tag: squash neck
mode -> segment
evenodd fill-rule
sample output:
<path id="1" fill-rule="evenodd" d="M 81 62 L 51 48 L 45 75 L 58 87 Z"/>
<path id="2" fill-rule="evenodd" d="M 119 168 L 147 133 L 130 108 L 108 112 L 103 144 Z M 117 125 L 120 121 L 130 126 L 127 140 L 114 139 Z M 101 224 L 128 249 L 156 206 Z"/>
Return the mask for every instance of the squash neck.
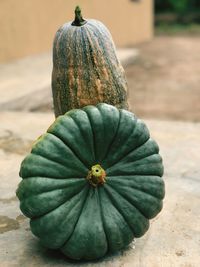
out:
<path id="1" fill-rule="evenodd" d="M 75 9 L 75 18 L 73 22 L 72 21 L 72 26 L 82 26 L 87 23 L 87 21 L 83 19 L 81 12 L 81 10 L 79 6 L 78 5 Z"/>

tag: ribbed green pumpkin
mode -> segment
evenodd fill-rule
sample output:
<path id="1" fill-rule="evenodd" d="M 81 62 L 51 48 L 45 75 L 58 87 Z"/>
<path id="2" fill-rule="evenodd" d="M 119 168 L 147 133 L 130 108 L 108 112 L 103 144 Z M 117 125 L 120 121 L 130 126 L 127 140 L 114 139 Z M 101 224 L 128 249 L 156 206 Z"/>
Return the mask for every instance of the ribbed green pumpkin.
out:
<path id="1" fill-rule="evenodd" d="M 87 105 L 95 105 L 102 102 L 111 104 L 117 107 L 126 109 L 128 108 L 127 99 L 127 84 L 123 68 L 118 60 L 115 47 L 110 33 L 106 27 L 100 22 L 96 20 L 90 19 L 86 21 L 82 18 L 79 7 L 77 7 L 75 12 L 76 16 L 74 21 L 64 24 L 56 33 L 53 46 L 53 61 L 52 84 L 52 88 L 54 105 L 54 109 L 56 117 L 63 114 L 68 111 L 75 108 L 81 108 Z"/>
<path id="2" fill-rule="evenodd" d="M 17 192 L 22 212 L 31 219 L 30 224 L 33 234 L 37 236 L 46 247 L 54 249 L 60 249 L 64 254 L 73 259 L 86 259 L 90 260 L 102 257 L 107 253 L 119 250 L 126 246 L 136 237 L 142 236 L 149 229 L 149 220 L 158 214 L 162 208 L 162 200 L 164 196 L 163 167 L 158 145 L 150 138 L 148 129 L 142 121 L 138 119 L 131 112 L 105 104 L 99 104 L 95 106 L 88 106 L 81 109 L 75 109 L 56 119 L 45 134 L 36 141 L 31 152 L 24 160 L 21 165 L 20 175 L 23 179 L 19 185 Z"/>

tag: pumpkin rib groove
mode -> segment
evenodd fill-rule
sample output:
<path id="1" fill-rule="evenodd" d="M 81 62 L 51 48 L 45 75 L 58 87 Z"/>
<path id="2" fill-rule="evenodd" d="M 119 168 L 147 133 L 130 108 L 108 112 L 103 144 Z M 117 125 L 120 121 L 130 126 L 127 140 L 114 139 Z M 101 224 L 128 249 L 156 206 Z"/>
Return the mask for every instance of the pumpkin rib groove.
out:
<path id="1" fill-rule="evenodd" d="M 56 134 L 58 133 L 53 133 L 53 135 L 54 135 L 58 138 L 63 141 L 63 143 L 65 143 L 65 144 L 71 151 L 76 157 L 77 158 L 78 158 L 80 162 L 84 165 L 87 170 L 89 169 L 89 165 L 88 167 L 86 163 L 85 165 L 85 162 L 81 159 L 80 159 L 74 150 L 70 147 L 68 143 L 65 142 L 66 141 L 62 139 L 63 138 L 58 135 Z"/>
<path id="2" fill-rule="evenodd" d="M 37 192 L 33 194 L 33 191 L 32 194 L 29 192 L 29 196 L 33 196 L 31 195 L 37 196 L 43 193 L 47 192 L 51 192 L 57 190 L 68 188 L 70 186 L 74 186 L 74 184 L 77 184 L 81 182 L 85 182 L 86 183 L 85 179 L 83 178 L 81 178 L 85 180 L 82 180 L 78 179 L 74 181 L 74 178 L 70 180 L 68 178 L 66 182 L 66 183 L 69 182 L 69 183 L 73 181 L 73 184 L 70 184 L 66 185 L 66 184 L 62 186 L 63 185 L 59 185 L 59 187 L 53 188 L 52 189 L 46 188 L 46 191 Z M 17 196 L 19 199 L 20 201 L 23 197 L 24 199 L 24 196 L 21 198 L 19 194 L 19 189 L 23 186 L 25 186 L 23 182 L 29 181 L 27 179 L 23 179 L 20 184 L 20 187 L 18 189 Z M 35 180 L 39 178 L 42 178 L 40 177 L 31 177 L 28 179 L 32 179 L 31 178 Z M 63 180 L 64 179 L 60 179 L 61 183 Z M 52 179 L 50 178 L 46 177 L 46 179 Z M 47 182 L 45 181 L 44 181 L 45 183 Z M 57 180 L 56 181 L 57 183 Z"/>
<path id="3" fill-rule="evenodd" d="M 55 159 L 48 158 L 50 157 L 47 158 L 45 154 L 45 156 L 35 152 L 36 151 L 32 152 L 31 153 L 31 154 L 42 158 L 54 163 L 55 163 L 62 166 L 62 167 L 66 168 L 66 166 L 64 164 L 54 160 Z"/>
<path id="4" fill-rule="evenodd" d="M 54 133 L 48 132 L 47 133 L 51 135 L 52 135 L 56 138 L 66 146 L 67 146 L 67 148 L 71 151 L 74 156 L 75 156 L 76 160 L 78 160 L 79 164 L 80 162 L 82 166 L 88 170 L 88 167 L 84 164 L 85 163 L 81 161 L 81 160 L 76 154 L 68 145 L 69 144 L 65 144 L 67 143 L 63 141 L 65 140 L 63 140 L 58 136 Z"/>
<path id="5" fill-rule="evenodd" d="M 38 216 L 33 217 L 30 219 L 37 219 L 48 214 L 53 211 L 59 208 L 61 208 L 59 207 L 66 203 L 68 198 L 71 198 L 71 197 L 67 196 L 67 198 L 60 204 L 55 208 L 53 208 L 47 212 Z M 84 185 L 80 191 L 80 192 L 77 193 L 73 196 L 72 197 L 72 198 L 81 192 L 85 189 L 83 188 L 87 188 L 87 185 Z"/>
<path id="6" fill-rule="evenodd" d="M 68 242 L 72 236 L 74 232 L 80 218 L 84 208 L 86 202 L 90 192 L 92 189 L 89 185 L 88 187 L 88 191 L 85 198 L 83 202 L 83 204 L 78 217 L 76 222 L 74 226 L 74 230 L 73 231 L 67 240 L 63 245 L 61 249 L 65 246 L 66 246 Z"/>
<path id="7" fill-rule="evenodd" d="M 123 184 L 121 185 L 126 187 L 126 182 L 130 180 L 125 178 L 125 177 L 120 176 L 116 177 L 112 176 L 114 177 L 109 177 L 107 177 L 106 182 L 107 180 L 107 184 L 114 182 L 118 183 L 119 184 Z M 143 188 L 144 189 L 142 189 L 138 187 L 136 186 L 138 185 L 130 185 L 130 188 L 131 187 L 142 192 L 146 193 L 155 197 L 159 199 L 160 200 L 162 200 L 164 197 L 164 191 L 162 195 L 158 196 L 156 196 L 152 194 L 148 191 Z M 160 181 L 163 187 L 164 186 L 164 182 L 162 178 L 159 176 L 151 176 L 150 175 L 151 181 L 149 181 L 149 183 L 153 183 L 152 182 L 152 178 L 155 177 L 159 179 L 159 183 Z M 130 177 L 133 181 L 134 176 L 130 176 Z M 135 175 L 135 177 L 140 177 L 137 175 Z M 115 180 L 119 180 L 120 181 L 115 181 Z M 147 183 L 145 180 L 144 183 Z M 129 185 L 127 185 L 128 187 L 129 187 Z M 148 177 L 149 177 L 149 176 L 145 176 Z M 136 180 L 135 183 L 137 182 Z M 110 178 L 112 179 L 108 179 Z M 115 178 L 113 179 L 111 178 Z M 124 182 L 125 179 L 125 183 Z M 158 180 L 157 181 L 158 183 Z"/>
<path id="8" fill-rule="evenodd" d="M 116 165 L 120 163 L 120 161 L 127 157 L 132 151 L 133 153 L 133 147 L 130 147 L 129 150 L 118 159 L 109 166 L 108 165 L 107 170 L 114 167 Z M 124 147 L 126 143 L 128 143 L 129 140 L 134 138 L 135 131 L 137 130 L 137 125 L 138 127 L 140 126 L 136 121 L 136 124 L 134 128 L 132 133 L 131 133 L 129 137 L 126 141 L 125 140 Z M 137 144 L 134 148 L 134 150 L 135 150 L 144 145 L 149 139 L 149 136 L 147 140 L 145 137 L 145 139 L 141 144 Z M 143 131 L 142 135 L 144 133 Z M 138 119 L 137 120 L 138 122 Z"/>
<path id="9" fill-rule="evenodd" d="M 92 42 L 91 37 L 92 39 L 92 34 L 91 36 L 90 32 L 88 28 L 86 28 L 87 36 L 88 43 L 90 44 L 90 56 L 92 63 L 93 67 L 93 71 L 95 72 L 97 78 L 100 80 L 100 76 L 101 76 L 99 72 L 98 73 L 99 68 L 96 68 L 96 66 L 94 58 L 92 51 L 94 48 L 95 50 L 95 51 L 98 55 L 99 51 L 97 48 L 96 50 L 97 44 L 99 49 L 99 45 L 97 43 L 95 38 L 93 38 L 93 42 L 95 42 L 96 46 L 93 47 L 91 44 Z M 99 61 L 102 58 L 98 58 Z"/>
<path id="10" fill-rule="evenodd" d="M 139 237 L 143 235 L 148 229 L 150 225 L 149 220 L 142 212 L 125 198 L 118 192 L 110 186 L 108 185 L 106 189 L 108 194 L 109 194 L 111 199 L 113 199 L 113 202 L 115 202 L 117 206 L 119 211 L 124 217 L 125 219 L 128 215 L 129 219 L 128 217 L 126 220 L 133 233 L 134 238 L 135 237 Z M 126 205 L 130 206 L 133 210 L 132 209 L 132 214 L 135 214 L 136 218 L 136 222 L 139 216 L 140 222 L 141 224 L 142 222 L 142 229 L 139 229 L 139 233 L 138 234 L 138 230 L 134 224 L 135 223 L 133 219 L 130 219 L 129 214 L 126 213 L 124 209 L 120 207 L 122 200 L 123 202 L 123 206 L 125 202 L 126 204 Z M 120 204 L 118 203 L 116 202 L 120 202 Z"/>
<path id="11" fill-rule="evenodd" d="M 66 245 L 69 239 L 70 239 L 74 232 L 76 226 L 80 217 L 80 215 L 82 212 L 85 202 L 87 198 L 88 192 L 87 192 L 84 200 L 81 200 L 82 204 L 80 210 L 79 216 L 77 218 L 72 231 L 68 238 L 67 237 L 67 241 L 66 239 L 65 241 L 61 246 L 61 248 L 65 246 L 65 243 Z M 89 187 L 87 187 L 87 191 L 89 191 Z M 73 211 L 69 212 L 69 215 L 71 212 Z"/>
<path id="12" fill-rule="evenodd" d="M 105 62 L 107 67 L 107 70 L 109 70 L 108 76 L 111 78 L 112 78 L 112 84 L 114 85 L 115 89 L 117 92 L 118 95 L 119 93 L 119 88 L 118 90 L 119 84 L 118 85 L 115 78 L 114 80 L 114 76 L 115 76 L 112 69 L 110 67 L 110 57 L 106 56 L 103 58 L 105 58 Z M 103 52 L 104 56 L 105 55 L 107 54 L 107 50 L 105 48 L 104 42 L 99 38 L 97 36 L 98 41 L 102 44 L 101 45 Z M 99 27 L 95 28 L 94 29 L 94 25 L 90 24 L 91 28 L 93 28 L 94 36 L 96 31 L 100 33 L 101 35 L 105 35 L 105 33 L 101 31 Z M 117 60 L 116 60 L 119 65 L 118 59 L 116 58 Z M 112 42 L 112 44 L 114 48 L 114 44 Z M 117 104 L 119 103 L 114 103 Z M 107 35 L 106 37 L 108 37 Z"/>
<path id="13" fill-rule="evenodd" d="M 96 66 L 94 58 L 92 51 L 94 49 L 97 54 L 99 54 L 101 50 L 101 49 L 98 42 L 97 42 L 96 38 L 93 37 L 90 32 L 88 28 L 86 28 L 87 35 L 87 39 L 90 46 L 90 56 L 92 63 L 93 67 L 93 71 L 95 72 L 97 79 L 101 80 L 100 79 L 101 75 L 98 71 L 100 71 L 100 69 L 98 68 L 96 68 Z M 102 61 L 102 59 L 99 55 L 98 62 L 101 60 Z M 95 46 L 92 46 L 92 43 L 95 43 Z M 103 65 L 102 62 L 100 63 Z M 99 47 L 98 48 L 98 49 L 95 48 Z"/>
<path id="14" fill-rule="evenodd" d="M 87 193 L 88 187 L 84 187 L 80 192 L 76 194 L 70 199 L 61 205 L 60 205 L 59 209 L 64 207 L 65 209 L 63 210 L 66 210 L 66 205 L 68 209 L 68 205 L 69 207 L 77 198 L 76 204 L 72 207 L 76 208 L 81 204 L 79 203 L 84 201 L 81 198 L 81 196 L 85 194 L 86 197 L 87 195 Z M 73 215 L 73 209 L 71 209 L 67 215 L 63 221 L 62 220 L 61 224 L 65 224 L 67 219 L 68 218 L 69 218 L 72 212 Z M 32 222 L 32 224 L 39 220 L 45 221 L 46 219 L 46 217 L 40 216 L 42 217 L 35 218 L 31 220 Z M 53 212 L 54 217 L 57 211 L 56 209 L 54 210 L 52 210 L 48 213 L 43 216 L 51 217 Z M 63 245 L 66 241 L 66 240 L 62 242 L 62 243 L 59 247 Z M 39 236 L 38 233 L 37 234 L 34 230 L 34 234 L 37 236 Z M 70 234 L 70 236 L 73 232 L 74 226 Z M 49 218 L 46 220 L 49 221 Z M 43 223 L 41 224 L 45 226 Z M 64 216 L 64 215 L 65 214 L 61 215 Z M 45 229 L 46 231 L 46 226 Z M 86 192 L 84 192 L 85 190 Z M 81 207 L 82 209 L 82 206 Z M 55 247 L 54 248 L 55 250 Z"/>
<path id="15" fill-rule="evenodd" d="M 119 111 L 119 113 L 118 124 L 116 128 L 116 130 L 111 141 L 110 142 L 110 143 L 107 148 L 107 150 L 104 157 L 103 156 L 102 162 L 105 161 L 109 154 L 109 151 L 112 146 L 113 143 L 117 134 L 119 128 L 120 122 L 120 117 L 121 115 Z M 103 117 L 102 114 L 101 110 L 99 108 L 102 117 Z"/>
<path id="16" fill-rule="evenodd" d="M 131 230 L 131 232 L 133 232 L 132 229 L 127 221 L 127 220 L 124 216 L 124 215 L 120 213 L 118 206 L 116 206 L 116 204 L 112 195 L 109 191 L 107 187 L 109 187 L 111 186 L 106 184 L 105 187 L 105 193 L 107 193 L 107 195 L 110 201 L 115 208 L 118 212 L 118 213 L 122 215 L 123 218 L 125 223 L 128 225 Z M 115 190 L 114 190 L 115 192 L 117 191 Z"/>
<path id="17" fill-rule="evenodd" d="M 86 113 L 83 109 L 83 111 L 85 114 L 87 118 L 88 122 L 88 123 L 90 126 L 91 131 L 92 135 L 92 147 L 90 147 L 90 150 L 93 157 L 93 162 L 95 162 L 95 151 L 91 151 L 94 150 L 95 145 L 94 144 L 94 135 L 91 123 L 88 116 L 87 111 Z M 88 143 L 88 141 L 84 132 L 84 131 L 80 125 L 79 126 L 80 121 L 79 118 L 77 122 L 77 118 L 73 116 L 71 116 L 70 112 L 69 115 L 73 120 L 77 126 L 82 137 L 82 139 L 86 142 L 84 143 Z"/>
<path id="18" fill-rule="evenodd" d="M 131 185 L 120 185 L 122 188 L 126 189 L 127 188 L 131 188 L 136 191 L 144 193 L 152 197 L 157 199 L 158 200 L 162 200 L 163 198 L 156 197 L 155 195 L 151 194 L 150 193 L 136 187 Z M 116 186 L 112 184 L 117 184 L 118 187 L 119 185 L 118 183 L 109 183 L 109 181 L 107 181 L 107 185 L 108 184 L 111 186 L 115 187 Z"/>
<path id="19" fill-rule="evenodd" d="M 104 57 L 106 61 L 107 68 L 109 71 L 108 75 L 111 77 L 112 81 L 110 82 L 114 85 L 117 96 L 121 95 L 120 92 L 121 88 L 125 93 L 127 91 L 123 88 L 126 88 L 127 87 L 127 83 L 125 79 L 125 77 L 124 70 L 121 74 L 119 78 L 119 74 L 121 73 L 114 73 L 113 69 L 111 67 L 111 59 L 110 61 L 111 56 L 109 53 L 109 56 L 106 56 Z M 101 38 L 98 38 L 99 41 L 103 50 L 103 54 L 107 55 L 107 46 L 106 48 Z M 114 56 L 118 66 L 120 65 L 120 63 L 116 55 L 116 54 L 113 53 L 112 56 Z M 105 35 L 105 34 L 102 30 L 101 32 L 101 27 L 97 27 L 96 31 L 102 33 L 100 34 Z M 121 98 L 119 102 L 123 103 L 128 100 L 126 98 L 125 96 L 125 94 L 122 100 Z M 117 50 L 116 49 L 114 45 L 113 40 L 112 43 L 113 51 Z M 108 32 L 107 33 L 107 39 L 108 39 L 112 38 Z M 115 99 L 114 101 L 114 105 L 117 105 L 121 103 L 116 103 Z M 121 83 L 121 81 L 124 81 L 124 84 Z M 113 101 L 113 97 L 111 97 L 112 102 Z M 92 27 L 94 26 L 92 25 L 91 25 Z M 94 32 L 95 35 L 95 30 Z M 116 74 L 118 75 L 115 75 Z"/>
<path id="20" fill-rule="evenodd" d="M 150 140 L 154 141 L 153 139 L 149 138 L 149 139 L 145 141 L 142 145 L 137 146 L 134 150 L 134 151 L 130 151 L 126 154 L 122 156 L 119 160 L 115 162 L 112 166 L 108 167 L 109 168 L 113 167 L 117 164 L 118 164 L 122 161 L 127 157 L 130 156 L 130 155 L 135 153 L 135 150 L 138 150 L 139 149 L 146 144 L 148 144 Z M 139 160 L 142 160 L 146 158 L 155 154 L 155 155 L 158 154 L 159 151 L 155 151 L 157 150 L 153 151 L 149 151 L 152 153 L 145 155 L 143 158 L 142 156 L 138 158 L 135 159 L 135 160 L 131 158 L 131 162 L 135 162 Z"/>
<path id="21" fill-rule="evenodd" d="M 61 250 L 65 255 L 69 256 L 74 259 L 90 259 L 90 260 L 101 257 L 105 254 L 107 249 L 106 244 L 105 233 L 101 231 L 103 230 L 102 222 L 100 219 L 101 214 L 100 213 L 100 209 L 97 196 L 97 189 L 90 187 L 88 195 L 84 204 L 82 212 L 81 212 L 72 236 L 68 239 L 67 244 L 63 246 Z M 88 219 L 88 223 L 86 223 L 86 218 Z"/>
<path id="22" fill-rule="evenodd" d="M 41 157 L 45 158 L 49 161 L 53 162 L 59 165 L 62 165 L 64 167 L 66 166 L 62 163 L 58 161 L 56 161 L 56 160 L 49 157 L 46 156 L 48 155 L 43 155 L 35 151 L 31 151 L 31 154 Z"/>
<path id="23" fill-rule="evenodd" d="M 102 206 L 103 200 L 102 200 L 100 192 L 98 192 L 99 201 L 100 205 L 100 211 L 102 222 L 102 226 L 105 234 L 107 245 L 107 252 L 109 249 L 109 244 L 107 234 L 105 228 L 105 220 L 104 219 Z"/>
<path id="24" fill-rule="evenodd" d="M 114 183 L 112 186 L 112 189 L 122 196 L 125 199 L 129 202 L 139 211 L 140 211 L 141 214 L 148 219 L 150 219 L 154 217 L 155 217 L 155 215 L 152 217 L 147 214 L 145 214 L 146 210 L 145 212 L 140 210 L 142 208 L 138 206 L 139 201 L 134 199 L 130 199 L 132 198 L 125 192 L 123 190 L 123 193 L 126 193 L 126 195 L 124 194 L 122 194 L 122 191 L 119 192 L 118 189 L 122 189 L 120 187 L 116 188 L 117 186 L 118 185 Z M 160 206 L 159 204 L 159 209 L 156 210 L 156 213 L 157 215 L 162 208 L 162 200 L 159 199 L 155 197 L 145 193 L 146 192 L 141 192 L 144 194 L 142 195 L 146 195 L 151 198 L 156 200 L 156 202 L 159 202 Z M 134 191 L 138 191 L 140 194 L 140 191 L 133 189 L 131 190 Z M 149 211 L 148 209 L 147 211 Z"/>
<path id="25" fill-rule="evenodd" d="M 107 85 L 108 87 L 110 82 L 111 83 L 113 84 L 116 91 L 119 96 L 119 88 L 118 90 L 119 84 L 118 85 L 115 78 L 114 80 L 114 76 L 115 76 L 112 70 L 112 68 L 110 68 L 110 64 L 109 59 L 111 57 L 106 57 L 105 55 L 104 59 L 105 57 L 105 63 L 107 68 L 108 76 L 110 77 L 111 81 L 106 82 L 109 84 Z M 98 40 L 101 44 L 102 50 L 103 50 L 103 54 L 106 55 L 107 53 L 106 48 L 105 50 L 104 44 L 101 39 L 98 38 Z M 118 103 L 117 104 L 114 98 L 114 104 L 117 105 Z M 96 29 L 97 31 L 100 29 Z M 92 24 L 91 26 L 93 26 Z M 113 102 L 113 99 L 112 100 Z"/>
<path id="26" fill-rule="evenodd" d="M 85 65 L 83 68 L 87 67 L 88 69 L 89 64 L 88 57 L 84 55 L 88 54 L 86 53 L 87 49 L 87 44 L 85 40 L 85 28 L 81 28 L 81 33 L 83 45 L 84 49 L 82 49 L 82 53 L 81 53 L 83 60 L 83 62 Z M 85 84 L 86 82 L 85 87 L 87 91 L 88 96 L 89 94 L 89 90 L 90 86 L 89 85 L 90 79 L 89 75 L 87 71 L 83 71 L 83 76 Z"/>
<path id="27" fill-rule="evenodd" d="M 70 87 L 69 90 L 71 97 L 72 95 L 72 100 L 75 106 L 78 106 L 78 102 L 79 100 L 77 99 L 78 91 L 77 74 L 77 66 L 75 65 L 76 59 L 76 57 L 78 46 L 76 43 L 77 32 L 78 31 L 74 30 L 72 39 L 73 39 L 72 47 L 72 51 L 74 51 L 74 53 L 72 55 L 73 68 L 72 69 L 73 75 L 72 73 L 73 77 L 73 82 L 74 80 L 73 88 Z M 65 98 L 68 99 L 70 98 Z"/>
<path id="28" fill-rule="evenodd" d="M 88 53 L 90 56 L 90 61 L 91 63 L 89 65 L 91 69 L 89 72 L 95 76 L 97 77 L 94 77 L 95 80 L 100 78 L 100 76 L 97 71 L 100 68 L 97 68 L 95 62 L 93 54 L 93 50 L 95 50 L 95 47 L 91 44 L 94 39 L 93 37 L 93 40 L 91 40 L 92 36 L 91 36 L 89 31 L 87 28 L 85 29 L 87 34 L 86 33 L 87 42 L 85 43 L 88 43 L 88 51 L 89 49 Z M 99 102 L 103 102 L 103 99 L 101 94 L 99 94 L 98 86 L 99 85 L 95 84 L 96 86 L 92 87 L 94 88 L 92 89 L 96 91 L 95 95 L 97 95 L 99 99 L 98 100 Z M 100 60 L 100 59 L 101 58 L 97 59 Z"/>
<path id="29" fill-rule="evenodd" d="M 128 199 L 127 199 L 122 195 L 115 189 L 112 187 L 110 188 L 115 191 L 116 192 L 118 192 L 116 193 L 120 195 L 120 197 L 121 197 L 130 203 Z M 144 212 L 141 212 L 138 208 L 133 205 L 137 211 L 138 212 L 145 218 L 147 219 L 147 217 L 142 213 Z M 112 198 L 112 194 L 110 193 L 108 188 L 106 188 L 107 191 L 110 196 L 110 198 Z M 108 185 L 106 185 L 106 187 L 111 187 Z"/>
<path id="30" fill-rule="evenodd" d="M 31 178 L 29 179 L 37 177 L 46 178 L 57 180 L 62 179 L 83 179 L 83 177 L 68 177 L 70 178 L 66 177 L 61 178 L 51 177 L 43 176 L 39 175 L 41 176 L 29 176 L 21 178 L 23 179 L 27 179 Z"/>
<path id="31" fill-rule="evenodd" d="M 105 190 L 101 188 L 100 191 L 100 195 L 104 194 L 103 199 L 104 197 L 104 201 L 106 200 L 105 208 L 106 208 L 108 204 L 110 205 L 109 212 L 111 212 L 111 206 L 114 211 L 115 211 L 114 213 L 121 218 L 122 221 L 123 219 L 123 224 L 121 222 L 119 226 L 117 222 L 116 225 L 119 227 L 121 227 L 121 225 L 127 225 L 126 226 L 129 232 L 128 238 L 129 238 L 128 242 L 123 238 L 125 233 L 121 234 L 121 231 L 119 231 L 121 236 L 119 237 L 123 239 L 121 240 L 123 243 L 119 248 L 118 246 L 117 250 L 121 249 L 127 245 L 132 241 L 134 237 L 133 232 L 130 226 L 127 222 L 124 216 L 120 213 L 118 208 L 114 205 L 112 200 L 109 195 Z M 110 238 L 110 234 L 108 231 L 107 235 L 108 249 L 108 251 L 112 252 L 116 251 L 116 248 L 113 249 L 112 244 L 110 244 L 110 240 L 112 243 L 112 234 L 111 237 L 111 241 Z M 109 228 L 109 225 L 106 225 L 105 218 L 108 217 L 104 213 L 106 213 L 106 210 L 104 210 L 103 213 L 103 217 L 103 221 L 105 225 L 105 234 L 107 226 Z M 131 241 L 130 238 L 130 232 L 132 236 L 131 237 Z M 120 228 L 117 230 L 121 230 Z M 127 234 L 126 232 L 126 236 L 127 238 Z M 116 241 L 115 239 L 115 243 L 117 243 Z M 109 222 L 108 220 L 107 223 Z M 111 229 L 107 229 L 109 230 Z"/>
<path id="32" fill-rule="evenodd" d="M 134 166 L 134 168 L 131 174 L 134 175 L 149 175 L 158 176 L 162 177 L 163 173 L 163 168 L 159 169 L 161 166 L 162 162 L 157 162 L 153 163 L 148 163 Z M 111 168 L 108 170 L 107 168 L 106 172 L 108 176 L 115 176 L 115 173 L 116 171 L 120 173 L 119 174 L 118 176 L 126 175 L 127 177 L 128 173 L 122 169 L 120 171 L 119 165 L 117 170 L 115 165 L 115 169 L 110 170 Z M 130 164 L 128 165 L 127 163 L 126 167 L 129 167 L 128 170 L 130 173 Z M 148 169 L 147 170 L 147 166 L 152 167 Z M 111 172 L 113 173 L 110 173 Z"/>
<path id="33" fill-rule="evenodd" d="M 86 114 L 88 118 L 88 120 L 90 124 L 92 132 L 93 140 L 93 147 L 94 157 L 96 160 L 96 149 L 95 144 L 96 144 L 95 140 L 95 136 L 93 127 L 91 121 L 91 120 L 87 112 L 85 111 Z"/>
<path id="34" fill-rule="evenodd" d="M 63 178 L 63 173 L 65 173 L 69 170 L 66 167 L 61 164 L 56 163 L 52 160 L 49 160 L 42 156 L 30 153 L 23 161 L 21 165 L 21 167 L 19 175 L 25 179 L 26 177 L 35 176 L 42 176 L 43 168 L 48 167 L 52 170 L 57 172 L 53 176 L 59 178 Z M 27 175 L 27 173 L 28 171 L 30 176 Z M 32 167 L 29 166 L 33 165 L 32 166 Z M 28 160 L 28 164 L 27 162 Z M 58 171 L 59 169 L 59 173 Z M 61 175 L 62 173 L 62 177 Z"/>
<path id="35" fill-rule="evenodd" d="M 133 164 L 134 167 L 148 164 L 158 163 L 162 163 L 162 159 L 160 155 L 155 153 L 153 154 L 148 156 L 137 160 L 130 162 L 122 164 L 126 166 L 127 166 L 131 164 Z M 117 164 L 119 165 L 123 165 L 119 163 L 121 162 L 117 163 L 109 168 L 107 168 L 107 171 L 111 171 L 110 170 L 112 171 L 112 168 L 116 166 Z M 148 162 L 147 162 L 143 163 L 144 160 L 147 160 L 148 161 L 148 159 L 154 159 L 155 157 L 156 161 L 150 162 L 152 161 Z M 142 164 L 139 163 L 143 162 L 142 163 Z"/>
<path id="36" fill-rule="evenodd" d="M 87 114 L 88 117 L 90 121 L 93 133 L 94 143 L 94 149 L 95 157 L 97 162 L 101 163 L 102 159 L 104 156 L 106 152 L 105 146 L 107 146 L 105 143 L 106 134 L 105 133 L 105 125 L 104 125 L 102 116 L 99 109 L 98 108 L 98 104 L 96 107 L 90 108 L 93 106 L 87 106 L 83 108 Z M 98 145 L 101 141 L 103 138 L 104 142 L 104 146 Z"/>
<path id="37" fill-rule="evenodd" d="M 128 199 L 123 195 L 116 190 L 117 189 L 112 187 L 112 191 L 113 190 L 118 193 L 121 197 L 130 203 L 129 200 L 130 199 Z M 137 207 L 136 207 L 134 203 L 134 205 L 131 203 L 137 210 L 139 212 L 147 219 L 148 219 L 144 213 Z M 110 187 L 110 186 L 109 185 L 109 187 Z M 110 195 L 111 195 L 111 194 L 110 193 Z"/>

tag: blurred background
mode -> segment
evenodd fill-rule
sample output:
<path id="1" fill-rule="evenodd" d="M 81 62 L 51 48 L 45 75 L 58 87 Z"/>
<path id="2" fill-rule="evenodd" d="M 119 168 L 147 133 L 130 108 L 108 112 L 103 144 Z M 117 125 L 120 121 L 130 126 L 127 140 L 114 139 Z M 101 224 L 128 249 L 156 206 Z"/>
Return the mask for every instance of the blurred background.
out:
<path id="1" fill-rule="evenodd" d="M 79 0 L 78 4 L 82 7 L 84 18 L 94 18 L 100 20 L 109 28 L 118 49 L 118 53 L 126 72 L 129 88 L 129 98 L 132 109 L 138 116 L 152 118 L 200 121 L 200 94 L 199 90 L 200 76 L 200 2 L 196 0 L 129 0 L 93 1 Z M 77 1 L 58 0 L 54 1 L 43 0 L 27 1 L 4 0 L 0 2 L 0 30 L 1 34 L 0 51 L 0 92 L 1 96 L 0 103 L 0 110 L 12 110 L 49 111 L 52 107 L 50 83 L 52 64 L 52 57 L 51 53 L 53 38 L 58 28 L 64 23 L 73 19 L 74 7 L 77 5 Z"/>
<path id="2" fill-rule="evenodd" d="M 128 251 L 106 261 L 102 265 L 97 262 L 97 266 L 134 266 L 146 266 L 151 267 L 160 266 L 164 267 L 175 266 L 199 266 L 200 258 L 199 251 L 200 243 L 199 214 L 200 198 L 200 171 L 199 167 L 200 157 L 200 22 L 200 0 L 63 0 L 0 0 L 0 7 L 0 179 L 1 183 L 0 190 L 0 267 L 25 266 L 66 266 L 66 259 L 55 253 L 49 252 L 38 243 L 36 238 L 31 235 L 29 221 L 20 213 L 18 200 L 15 195 L 15 191 L 20 180 L 19 173 L 20 164 L 29 151 L 36 138 L 46 131 L 55 118 L 53 113 L 51 89 L 52 55 L 52 46 L 55 33 L 62 24 L 74 19 L 74 8 L 78 3 L 81 7 L 84 18 L 94 18 L 100 20 L 109 28 L 116 45 L 118 55 L 124 67 L 129 87 L 129 99 L 131 110 L 147 124 L 152 137 L 158 142 L 164 162 L 165 170 L 166 196 L 162 213 L 154 220 L 150 229 L 147 234 L 137 241 L 136 246 Z"/>

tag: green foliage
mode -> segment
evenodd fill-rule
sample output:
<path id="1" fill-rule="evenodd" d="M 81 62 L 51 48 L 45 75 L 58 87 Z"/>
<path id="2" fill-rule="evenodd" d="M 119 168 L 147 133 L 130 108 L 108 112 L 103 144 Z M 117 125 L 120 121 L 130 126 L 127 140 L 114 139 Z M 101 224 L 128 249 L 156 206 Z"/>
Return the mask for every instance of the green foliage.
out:
<path id="1" fill-rule="evenodd" d="M 192 0 L 169 0 L 170 3 L 173 9 L 176 13 L 185 13 L 190 7 L 190 1 Z"/>
<path id="2" fill-rule="evenodd" d="M 199 10 L 200 12 L 200 4 L 199 0 L 165 0 L 167 1 L 159 0 L 155 0 L 155 11 L 158 12 L 174 12 L 178 14 L 181 14 L 186 13 L 191 11 L 195 11 Z"/>

